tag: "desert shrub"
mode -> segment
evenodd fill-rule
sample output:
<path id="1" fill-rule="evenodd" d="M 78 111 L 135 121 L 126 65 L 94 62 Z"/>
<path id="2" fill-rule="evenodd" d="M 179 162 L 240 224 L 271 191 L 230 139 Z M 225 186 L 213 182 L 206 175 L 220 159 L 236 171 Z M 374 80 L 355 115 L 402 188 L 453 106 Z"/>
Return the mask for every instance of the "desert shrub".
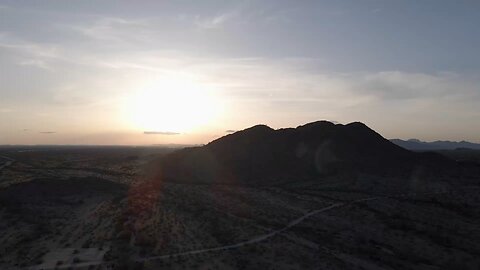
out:
<path id="1" fill-rule="evenodd" d="M 154 246 L 155 244 L 156 243 L 154 238 L 149 236 L 144 233 L 139 233 L 136 238 L 135 240 L 135 244 L 139 246 Z"/>
<path id="2" fill-rule="evenodd" d="M 122 230 L 121 232 L 117 234 L 117 238 L 119 239 L 123 239 L 126 240 L 130 239 L 130 232 L 126 231 L 127 230 Z"/>

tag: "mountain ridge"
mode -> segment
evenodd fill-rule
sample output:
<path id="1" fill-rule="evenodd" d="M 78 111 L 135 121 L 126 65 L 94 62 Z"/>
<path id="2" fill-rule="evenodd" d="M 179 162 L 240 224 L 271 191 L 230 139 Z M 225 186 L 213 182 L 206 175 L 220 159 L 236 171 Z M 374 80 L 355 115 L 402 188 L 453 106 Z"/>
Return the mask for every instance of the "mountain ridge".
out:
<path id="1" fill-rule="evenodd" d="M 456 141 L 440 140 L 429 142 L 422 141 L 417 139 L 410 139 L 406 140 L 398 139 L 391 139 L 390 141 L 406 149 L 415 151 L 438 150 L 452 150 L 464 148 L 465 149 L 469 149 L 480 150 L 480 144 L 470 142 L 462 140 L 463 141 Z"/>
<path id="2" fill-rule="evenodd" d="M 391 142 L 361 122 L 354 122 L 347 124 L 337 124 L 327 121 L 317 121 L 293 128 L 273 129 L 265 125 L 257 125 L 225 136 L 200 147 L 186 148 L 167 155 L 160 163 L 162 179 L 173 181 L 205 183 L 218 183 L 263 184 L 320 179 L 327 176 L 337 174 L 352 174 L 364 173 L 374 175 L 408 175 L 415 169 L 419 167 L 431 167 L 439 164 L 443 167 L 453 166 L 454 162 L 445 157 L 433 153 L 428 155 L 409 151 Z"/>

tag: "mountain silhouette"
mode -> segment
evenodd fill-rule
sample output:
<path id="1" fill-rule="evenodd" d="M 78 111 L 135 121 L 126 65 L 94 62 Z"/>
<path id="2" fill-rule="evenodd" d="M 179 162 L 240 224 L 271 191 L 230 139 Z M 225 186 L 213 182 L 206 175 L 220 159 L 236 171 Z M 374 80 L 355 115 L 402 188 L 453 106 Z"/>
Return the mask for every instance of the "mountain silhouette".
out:
<path id="1" fill-rule="evenodd" d="M 432 153 L 415 153 L 394 144 L 362 123 L 354 122 L 346 125 L 333 123 L 326 121 L 319 121 L 293 128 L 288 128 L 275 130 L 265 125 L 258 125 L 225 136 L 200 147 L 186 148 L 167 155 L 160 163 L 160 177 L 165 180 L 170 181 L 205 183 L 238 184 L 257 184 L 257 185 L 319 179 L 323 177 L 338 174 L 356 174 L 360 173 L 374 175 L 408 175 L 415 169 L 419 167 L 439 167 L 446 168 L 452 166 L 454 162 L 440 155 Z"/>
<path id="2" fill-rule="evenodd" d="M 444 150 L 467 149 L 471 149 L 480 150 L 480 144 L 473 143 L 465 141 L 456 142 L 454 141 L 440 141 L 426 142 L 415 139 L 404 140 L 398 139 L 393 139 L 390 141 L 406 149 L 411 150 L 417 151 L 434 150 Z"/>

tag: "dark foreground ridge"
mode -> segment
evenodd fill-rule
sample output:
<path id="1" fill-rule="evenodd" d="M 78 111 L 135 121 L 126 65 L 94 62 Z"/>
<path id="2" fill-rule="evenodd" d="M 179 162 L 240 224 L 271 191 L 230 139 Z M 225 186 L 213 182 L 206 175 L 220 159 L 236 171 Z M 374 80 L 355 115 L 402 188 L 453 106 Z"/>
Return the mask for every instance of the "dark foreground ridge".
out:
<path id="1" fill-rule="evenodd" d="M 344 174 L 357 174 L 407 176 L 420 168 L 424 171 L 454 170 L 456 163 L 440 155 L 431 153 L 414 153 L 394 144 L 362 123 L 354 122 L 346 125 L 333 123 L 326 121 L 318 121 L 294 128 L 280 129 L 276 130 L 264 125 L 258 125 L 220 138 L 202 147 L 187 148 L 173 153 L 167 156 L 162 160 L 160 177 L 165 180 L 186 182 L 236 184 L 255 184 L 259 185 L 277 183 L 287 183 L 293 181 L 314 180 L 333 175 Z"/>

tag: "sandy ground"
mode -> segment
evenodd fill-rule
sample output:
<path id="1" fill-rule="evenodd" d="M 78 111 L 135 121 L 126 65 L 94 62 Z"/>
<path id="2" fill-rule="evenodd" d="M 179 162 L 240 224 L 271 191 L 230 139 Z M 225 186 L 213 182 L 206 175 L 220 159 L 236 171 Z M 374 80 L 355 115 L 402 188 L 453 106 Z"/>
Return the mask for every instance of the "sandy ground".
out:
<path id="1" fill-rule="evenodd" d="M 110 249 L 108 247 L 101 250 L 98 248 L 81 248 L 77 249 L 73 248 L 66 248 L 54 250 L 46 254 L 43 258 L 44 264 L 34 266 L 28 269 L 37 270 L 43 269 L 45 270 L 50 269 L 77 268 L 93 265 L 97 265 L 103 263 L 103 258 L 106 252 Z"/>

